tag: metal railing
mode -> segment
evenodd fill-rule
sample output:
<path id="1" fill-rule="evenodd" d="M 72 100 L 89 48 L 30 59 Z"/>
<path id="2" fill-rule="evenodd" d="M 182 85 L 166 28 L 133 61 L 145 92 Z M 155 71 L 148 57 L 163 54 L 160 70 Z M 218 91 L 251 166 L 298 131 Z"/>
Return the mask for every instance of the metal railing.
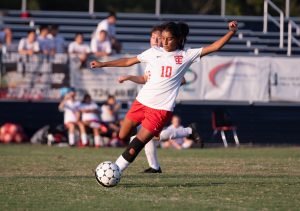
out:
<path id="1" fill-rule="evenodd" d="M 300 35 L 300 28 L 293 20 L 289 20 L 288 25 L 288 41 L 287 52 L 287 56 L 291 56 L 292 52 L 292 42 L 294 42 L 296 44 L 300 47 L 300 41 L 296 39 L 293 35 L 293 31 L 291 30 L 296 29 L 296 35 Z"/>
<path id="2" fill-rule="evenodd" d="M 275 5 L 272 1 L 268 0 L 264 0 L 264 17 L 263 28 L 263 32 L 265 35 L 268 31 L 268 19 L 270 19 L 275 25 L 279 27 L 280 31 L 279 38 L 280 39 L 279 46 L 281 49 L 284 47 L 284 14 L 282 10 Z M 275 11 L 279 13 L 280 17 L 280 21 L 278 22 L 274 17 L 269 14 L 269 6 L 273 8 Z"/>

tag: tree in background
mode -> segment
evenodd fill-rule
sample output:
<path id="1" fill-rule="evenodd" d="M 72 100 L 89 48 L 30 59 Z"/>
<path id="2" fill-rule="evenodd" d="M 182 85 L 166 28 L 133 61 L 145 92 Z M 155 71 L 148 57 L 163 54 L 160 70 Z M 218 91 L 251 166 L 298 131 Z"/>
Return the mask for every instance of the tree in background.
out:
<path id="1" fill-rule="evenodd" d="M 220 4 L 221 0 L 161 0 L 161 7 L 162 13 L 189 14 L 201 14 L 220 15 Z M 104 12 L 109 10 L 113 10 L 119 12 L 151 13 L 155 13 L 155 0 L 95 0 L 95 12 Z M 28 0 L 28 10 L 49 10 L 72 11 L 88 11 L 88 0 L 53 0 L 49 1 L 41 0 Z M 263 0 L 226 0 L 226 15 L 254 15 L 259 16 L 263 15 Z M 0 1 L 0 9 L 15 9 L 19 10 L 21 7 L 21 0 L 14 0 L 4 1 Z M 291 16 L 299 16 L 300 12 L 300 0 L 290 0 L 291 4 Z M 271 0 L 277 5 L 285 12 L 285 0 Z"/>

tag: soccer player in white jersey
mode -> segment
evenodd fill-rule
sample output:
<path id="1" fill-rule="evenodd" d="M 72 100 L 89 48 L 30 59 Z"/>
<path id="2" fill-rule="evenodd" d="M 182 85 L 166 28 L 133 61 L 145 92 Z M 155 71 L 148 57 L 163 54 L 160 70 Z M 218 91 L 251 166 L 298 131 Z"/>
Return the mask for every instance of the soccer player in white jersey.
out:
<path id="1" fill-rule="evenodd" d="M 87 145 L 87 137 L 84 125 L 82 123 L 80 120 L 80 115 L 79 110 L 80 102 L 75 100 L 75 98 L 76 94 L 74 89 L 69 89 L 65 95 L 64 95 L 63 99 L 59 105 L 59 107 L 58 107 L 60 111 L 64 112 L 64 124 L 65 126 L 68 130 L 68 136 L 69 144 L 70 146 L 74 146 L 76 145 L 75 134 L 75 127 L 78 126 L 80 130 L 81 136 L 81 140 L 83 145 Z"/>
<path id="2" fill-rule="evenodd" d="M 85 94 L 79 108 L 79 110 L 81 113 L 81 120 L 84 125 L 89 127 L 92 128 L 94 136 L 94 144 L 96 148 L 103 146 L 103 140 L 101 136 L 100 135 L 100 130 L 101 124 L 100 126 L 99 110 L 99 106 L 94 102 L 93 102 L 91 97 L 89 94 Z"/>
<path id="3" fill-rule="evenodd" d="M 237 30 L 237 22 L 233 21 L 229 23 L 229 31 L 222 37 L 207 47 L 183 50 L 189 30 L 188 25 L 182 23 L 178 24 L 171 22 L 164 24 L 162 34 L 162 38 L 163 48 L 154 47 L 147 50 L 135 57 L 129 58 L 123 58 L 107 62 L 91 61 L 91 68 L 112 67 L 127 67 L 141 62 L 148 63 L 151 76 L 140 91 L 135 101 L 132 105 L 125 118 L 120 131 L 119 138 L 126 139 L 135 127 L 141 123 L 141 128 L 125 150 L 115 162 L 123 172 L 135 159 L 138 154 L 153 137 L 158 135 L 163 128 L 166 122 L 170 120 L 182 79 L 184 75 L 192 63 L 197 59 L 219 50 L 230 40 Z"/>
<path id="4" fill-rule="evenodd" d="M 156 137 L 149 141 L 145 146 L 145 152 L 149 166 L 149 168 L 145 169 L 143 173 L 162 173 L 162 171 L 158 160 L 157 151 L 157 147 L 158 141 L 166 141 L 170 139 L 184 138 L 189 136 L 195 140 L 196 139 L 200 140 L 200 135 L 196 133 L 197 129 L 196 128 L 196 124 L 192 124 L 190 127 L 184 128 L 183 127 L 163 130 L 158 137 Z M 152 76 L 149 70 L 147 65 L 143 76 L 138 76 L 130 75 L 120 76 L 119 81 L 121 83 L 128 80 L 137 83 L 141 84 L 145 84 L 148 80 L 148 76 Z M 151 31 L 150 44 L 151 47 L 156 47 L 154 46 L 160 47 L 162 46 L 161 37 L 162 30 L 162 26 L 154 26 Z M 185 79 L 183 78 L 181 85 L 185 84 Z M 195 132 L 192 134 L 193 129 Z"/>

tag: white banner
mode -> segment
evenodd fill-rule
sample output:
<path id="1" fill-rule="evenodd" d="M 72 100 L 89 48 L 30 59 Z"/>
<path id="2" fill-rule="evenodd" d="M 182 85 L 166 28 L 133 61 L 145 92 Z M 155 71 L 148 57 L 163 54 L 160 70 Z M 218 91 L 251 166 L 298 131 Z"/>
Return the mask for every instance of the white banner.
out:
<path id="1" fill-rule="evenodd" d="M 277 101 L 291 101 L 300 102 L 300 59 L 290 58 L 272 58 L 271 69 L 270 85 L 271 85 L 270 89 L 271 91 L 270 96 L 270 100 Z"/>
<path id="2" fill-rule="evenodd" d="M 246 101 L 268 101 L 269 97 L 268 90 L 268 82 L 270 70 L 270 58 L 244 57 L 223 57 L 213 56 L 204 58 L 201 62 L 203 71 L 202 78 L 202 91 L 204 95 L 203 100 Z"/>
<path id="3" fill-rule="evenodd" d="M 129 67 L 123 68 L 103 68 L 91 69 L 87 67 L 85 68 L 80 68 L 80 63 L 75 61 L 70 62 L 71 78 L 71 86 L 79 90 L 83 90 L 88 92 L 91 96 L 93 100 L 99 101 L 103 101 L 107 99 L 107 95 L 115 95 L 118 100 L 134 100 L 137 94 L 138 85 L 132 82 L 128 81 L 120 84 L 118 81 L 119 76 L 124 75 L 140 75 L 144 73 L 141 70 L 141 65 L 136 65 Z M 110 57 L 109 60 L 117 59 L 115 57 Z"/>

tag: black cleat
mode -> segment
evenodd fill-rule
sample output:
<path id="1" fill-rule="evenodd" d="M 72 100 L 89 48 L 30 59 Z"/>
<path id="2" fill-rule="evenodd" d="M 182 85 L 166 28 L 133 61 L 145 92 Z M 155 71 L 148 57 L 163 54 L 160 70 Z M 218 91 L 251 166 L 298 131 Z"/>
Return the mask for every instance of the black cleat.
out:
<path id="1" fill-rule="evenodd" d="M 201 145 L 201 147 L 203 147 L 203 143 L 201 137 L 199 133 L 198 124 L 196 123 L 192 123 L 187 127 L 190 127 L 192 130 L 192 134 L 186 138 L 191 139 L 195 142 L 196 143 L 202 144 Z"/>
<path id="2" fill-rule="evenodd" d="M 144 170 L 143 173 L 162 173 L 162 171 L 160 167 L 158 170 L 157 170 L 153 168 L 149 167 L 149 168 Z"/>

